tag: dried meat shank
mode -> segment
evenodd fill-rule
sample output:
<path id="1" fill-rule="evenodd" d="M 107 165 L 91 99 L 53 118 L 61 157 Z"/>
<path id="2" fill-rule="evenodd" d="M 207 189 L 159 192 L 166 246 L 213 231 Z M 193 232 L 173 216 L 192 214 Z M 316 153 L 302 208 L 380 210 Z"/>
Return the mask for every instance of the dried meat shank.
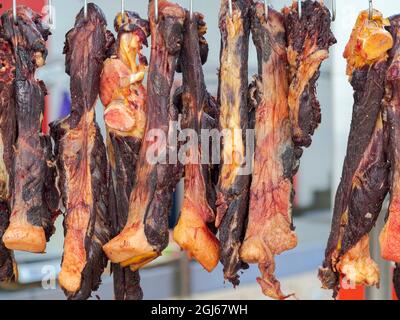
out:
<path id="1" fill-rule="evenodd" d="M 12 280 L 16 275 L 15 263 L 12 251 L 6 248 L 2 240 L 5 231 L 9 224 L 10 210 L 13 182 L 13 167 L 14 151 L 13 147 L 16 140 L 17 133 L 16 128 L 15 101 L 14 93 L 15 83 L 15 61 L 12 49 L 11 43 L 4 38 L 2 25 L 0 23 L 0 118 L 0 209 L 0 282 L 5 281 Z"/>
<path id="2" fill-rule="evenodd" d="M 241 250 L 241 258 L 248 263 L 257 263 L 262 274 L 257 280 L 261 286 L 265 295 L 277 299 L 282 299 L 286 296 L 281 292 L 279 283 L 274 275 L 275 267 L 274 256 L 291 249 L 297 245 L 297 240 L 292 223 L 291 211 L 292 207 L 293 187 L 294 147 L 292 141 L 288 102 L 288 65 L 286 51 L 285 29 L 283 15 L 270 8 L 267 21 L 265 17 L 264 3 L 258 2 L 253 9 L 251 15 L 251 23 L 252 37 L 258 53 L 259 74 L 255 78 L 250 88 L 250 102 L 255 110 L 255 150 L 252 182 L 251 182 L 248 224 L 246 234 Z"/>
<path id="3" fill-rule="evenodd" d="M 341 277 L 354 284 L 374 285 L 379 283 L 379 271 L 375 262 L 371 259 L 369 249 L 369 238 L 368 234 L 374 225 L 381 210 L 383 201 L 389 189 L 388 175 L 389 169 L 386 153 L 388 138 L 387 128 L 383 120 L 381 109 L 381 102 L 384 95 L 384 88 L 388 57 L 387 52 L 393 45 L 393 40 L 390 34 L 383 27 L 389 23 L 378 11 L 373 11 L 373 20 L 369 21 L 367 11 L 362 11 L 358 18 L 343 56 L 347 59 L 347 72 L 354 90 L 354 102 L 352 120 L 347 149 L 340 185 L 338 187 L 335 200 L 331 231 L 325 255 L 325 260 L 319 274 L 324 288 L 334 289 L 334 296 L 336 296 L 340 285 L 339 281 Z"/>
<path id="4" fill-rule="evenodd" d="M 215 221 L 215 216 L 213 208 L 213 204 L 209 203 L 208 192 L 210 167 L 202 164 L 202 151 L 200 137 L 201 124 L 205 111 L 209 109 L 210 97 L 206 89 L 202 67 L 201 46 L 207 45 L 202 33 L 205 33 L 206 27 L 200 14 L 195 13 L 191 19 L 187 11 L 184 27 L 183 43 L 180 60 L 183 77 L 183 83 L 181 99 L 183 114 L 182 128 L 189 128 L 194 135 L 187 138 L 197 139 L 188 151 L 187 162 L 185 166 L 184 187 L 184 198 L 178 223 L 174 230 L 173 237 L 182 249 L 186 250 L 189 256 L 195 258 L 209 273 L 217 266 L 219 259 L 219 242 L 213 232 L 207 226 Z"/>
<path id="5" fill-rule="evenodd" d="M 247 268 L 246 264 L 241 261 L 239 254 L 240 247 L 244 236 L 248 207 L 250 176 L 244 169 L 246 165 L 246 145 L 245 141 L 246 131 L 249 127 L 249 108 L 247 99 L 248 85 L 248 59 L 250 24 L 249 14 L 252 3 L 250 0 L 239 0 L 234 2 L 232 15 L 230 17 L 228 1 L 222 0 L 219 18 L 219 24 L 221 35 L 221 44 L 218 99 L 218 103 L 220 107 L 220 130 L 229 134 L 222 140 L 221 161 L 217 191 L 217 209 L 216 226 L 219 230 L 219 235 L 221 250 L 220 259 L 224 267 L 224 277 L 235 285 L 239 285 L 239 277 L 236 273 L 241 269 Z"/>
<path id="6" fill-rule="evenodd" d="M 125 11 L 124 15 L 119 14 L 115 19 L 115 28 L 118 35 L 115 54 L 105 61 L 100 84 L 100 97 L 105 109 L 104 118 L 108 134 L 107 139 L 107 147 L 109 162 L 111 167 L 110 196 L 110 213 L 113 224 L 113 236 L 118 235 L 127 222 L 129 207 L 129 198 L 136 180 L 137 161 L 144 134 L 146 122 L 146 90 L 143 85 L 143 81 L 147 67 L 147 59 L 142 54 L 143 45 L 147 45 L 147 38 L 149 34 L 149 23 L 133 12 Z M 123 267 L 118 264 L 112 264 L 112 269 L 114 281 L 114 291 L 116 300 L 134 300 L 141 299 L 143 295 L 140 285 L 139 271 L 133 271 L 129 267 Z"/>
<path id="7" fill-rule="evenodd" d="M 394 45 L 389 55 L 390 62 L 386 77 L 385 94 L 382 105 L 383 111 L 386 116 L 389 139 L 388 142 L 388 160 L 391 165 L 389 182 L 390 184 L 390 202 L 385 225 L 380 236 L 380 242 L 381 254 L 384 259 L 397 263 L 393 278 L 395 288 L 398 292 L 400 288 L 400 283 L 398 265 L 400 262 L 400 185 L 400 150 L 399 146 L 400 132 L 400 15 L 390 17 L 390 26 L 388 28 L 394 39 Z"/>
<path id="8" fill-rule="evenodd" d="M 150 0 L 149 9 L 151 40 L 151 54 L 147 88 L 147 103 L 145 137 L 139 153 L 137 179 L 129 200 L 129 210 L 127 222 L 121 233 L 106 244 L 103 248 L 107 255 L 113 263 L 119 263 L 123 266 L 131 265 L 131 269 L 136 270 L 158 257 L 168 244 L 169 239 L 168 228 L 168 217 L 172 204 L 172 198 L 175 187 L 181 176 L 179 165 L 169 164 L 167 154 L 170 147 L 167 142 L 170 129 L 169 123 L 172 119 L 170 111 L 170 94 L 174 78 L 177 61 L 181 48 L 183 27 L 185 12 L 180 6 L 166 1 L 159 1 L 159 19 L 157 23 L 154 18 L 154 3 Z"/>
<path id="9" fill-rule="evenodd" d="M 5 37 L 12 43 L 16 66 L 15 91 L 15 111 L 18 135 L 15 144 L 15 154 L 13 168 L 14 175 L 13 179 L 10 223 L 3 237 L 6 248 L 40 253 L 45 251 L 46 243 L 54 231 L 54 221 L 59 212 L 59 193 L 55 185 L 56 173 L 50 136 L 42 133 L 42 123 L 45 101 L 46 89 L 43 82 L 35 78 L 36 69 L 44 65 L 47 54 L 46 41 L 50 33 L 47 26 L 42 21 L 42 17 L 26 6 L 18 6 L 17 11 L 17 23 L 14 23 L 13 15 L 11 9 L 2 16 L 2 21 Z"/>
<path id="10" fill-rule="evenodd" d="M 93 4 L 88 4 L 87 20 L 84 17 L 83 8 L 77 16 L 74 28 L 67 33 L 64 51 L 66 55 L 66 71 L 70 78 L 70 86 L 72 102 L 71 113 L 66 118 L 51 124 L 51 134 L 55 141 L 58 166 L 60 174 L 60 188 L 62 192 L 64 206 L 66 210 L 64 221 L 64 252 L 58 281 L 69 299 L 85 299 L 89 297 L 92 291 L 97 289 L 101 281 L 101 275 L 108 261 L 101 247 L 109 240 L 111 232 L 108 209 L 108 186 L 106 149 L 98 126 L 95 120 L 95 106 L 99 92 L 100 82 L 100 77 L 110 40 L 110 36 L 106 29 L 106 20 L 100 8 Z"/>

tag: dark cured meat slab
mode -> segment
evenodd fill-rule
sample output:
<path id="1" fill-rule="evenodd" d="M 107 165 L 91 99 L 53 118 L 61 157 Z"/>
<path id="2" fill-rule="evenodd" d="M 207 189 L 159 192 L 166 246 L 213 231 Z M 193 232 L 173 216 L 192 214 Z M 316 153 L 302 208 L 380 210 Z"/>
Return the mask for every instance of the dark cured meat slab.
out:
<path id="1" fill-rule="evenodd" d="M 390 202 L 386 219 L 386 223 L 380 235 L 380 242 L 381 256 L 386 260 L 400 263 L 400 195 L 400 147 L 399 143 L 400 139 L 400 15 L 390 17 L 390 27 L 387 28 L 390 32 L 394 40 L 394 44 L 392 49 L 389 54 L 389 66 L 386 77 L 385 94 L 382 107 L 386 115 L 389 139 L 387 152 L 391 168 L 390 171 Z M 395 287 L 398 291 L 400 285 L 399 278 L 399 270 L 396 268 L 393 279 Z"/>
<path id="2" fill-rule="evenodd" d="M 251 0 L 241 0 L 233 1 L 233 14 L 230 18 L 228 0 L 222 0 L 219 17 L 219 26 L 221 34 L 221 45 L 219 78 L 218 101 L 220 108 L 220 130 L 230 131 L 231 137 L 222 140 L 222 154 L 219 177 L 217 188 L 217 209 L 216 226 L 219 230 L 219 235 L 221 250 L 220 259 L 224 267 L 224 277 L 235 285 L 239 285 L 239 277 L 237 273 L 240 269 L 246 269 L 248 265 L 241 261 L 239 254 L 240 247 L 244 237 L 245 226 L 248 210 L 250 175 L 241 173 L 241 169 L 245 166 L 246 146 L 245 140 L 246 131 L 249 127 L 249 108 L 247 99 L 248 85 L 248 59 L 250 24 L 249 12 L 252 4 Z"/>
<path id="3" fill-rule="evenodd" d="M 15 110 L 18 136 L 15 146 L 15 155 L 13 167 L 14 175 L 13 181 L 10 224 L 5 233 L 3 239 L 6 246 L 10 249 L 37 252 L 45 252 L 46 243 L 54 231 L 54 221 L 59 213 L 59 193 L 55 186 L 56 172 L 52 151 L 52 144 L 49 136 L 42 133 L 42 123 L 46 91 L 44 83 L 35 78 L 36 69 L 44 65 L 47 55 L 46 42 L 50 33 L 47 26 L 42 21 L 42 16 L 34 12 L 29 7 L 19 6 L 17 10 L 18 21 L 15 25 L 11 10 L 7 11 L 2 17 L 5 38 L 12 43 L 16 66 L 15 91 Z"/>
<path id="4" fill-rule="evenodd" d="M 213 208 L 214 204 L 208 201 L 216 198 L 207 196 L 211 193 L 215 193 L 212 183 L 212 166 L 201 164 L 202 152 L 200 135 L 204 116 L 214 119 L 206 113 L 211 109 L 215 109 L 215 105 L 209 105 L 213 101 L 207 91 L 203 73 L 201 52 L 208 52 L 208 45 L 204 37 L 206 28 L 202 15 L 195 13 L 191 19 L 187 11 L 184 27 L 183 44 L 179 61 L 183 77 L 182 94 L 175 98 L 181 100 L 183 117 L 181 127 L 191 130 L 188 139 L 193 143 L 187 153 L 187 162 L 185 166 L 184 198 L 178 223 L 173 232 L 174 239 L 183 250 L 187 251 L 189 257 L 195 258 L 209 273 L 217 266 L 219 259 L 219 242 L 209 225 L 215 221 L 215 216 Z M 203 60 L 206 60 L 207 55 L 203 55 Z M 212 190 L 208 190 L 211 185 Z"/>
<path id="5" fill-rule="evenodd" d="M 329 11 L 321 1 L 307 0 L 302 2 L 301 1 L 302 9 L 301 19 L 299 19 L 298 8 L 298 3 L 294 2 L 291 7 L 284 8 L 285 22 L 287 35 L 288 55 L 288 59 L 290 66 L 290 84 L 288 100 L 293 134 L 293 139 L 296 149 L 296 157 L 299 159 L 302 153 L 301 147 L 310 147 L 312 140 L 312 136 L 315 130 L 321 122 L 321 115 L 320 104 L 316 95 L 316 85 L 320 74 L 319 69 L 322 62 L 329 57 L 329 47 L 337 42 L 330 29 L 331 23 L 331 17 Z"/>
<path id="6" fill-rule="evenodd" d="M 249 217 L 246 233 L 241 250 L 241 258 L 248 263 L 257 263 L 262 274 L 257 280 L 261 286 L 265 295 L 277 299 L 283 299 L 287 297 L 281 292 L 279 281 L 274 277 L 275 267 L 274 256 L 291 249 L 297 245 L 297 239 L 292 222 L 291 214 L 293 193 L 292 179 L 294 174 L 293 168 L 295 163 L 288 103 L 288 64 L 286 52 L 286 45 L 284 19 L 282 14 L 270 8 L 268 12 L 268 19 L 265 18 L 264 2 L 257 2 L 251 13 L 251 23 L 252 37 L 257 50 L 259 71 L 250 88 L 250 102 L 256 113 L 255 134 L 255 150 L 252 181 L 250 191 Z"/>
<path id="7" fill-rule="evenodd" d="M 388 142 L 388 131 L 382 115 L 381 102 L 384 95 L 384 89 L 387 67 L 387 51 L 378 40 L 372 45 L 378 51 L 382 51 L 376 60 L 348 70 L 352 70 L 350 79 L 354 92 L 354 102 L 352 119 L 346 155 L 343 166 L 341 181 L 338 187 L 335 200 L 331 231 L 326 250 L 324 262 L 319 274 L 323 287 L 333 289 L 336 297 L 340 286 L 339 281 L 341 275 L 354 284 L 374 285 L 379 283 L 379 271 L 375 262 L 370 258 L 368 234 L 374 226 L 380 212 L 384 198 L 389 190 L 389 165 L 386 153 Z M 368 17 L 367 12 L 362 12 L 353 31 L 351 38 L 346 48 L 345 55 L 350 66 L 358 52 L 359 37 L 368 34 L 359 26 L 368 25 L 363 23 Z M 384 29 L 384 21 L 380 12 L 374 11 L 372 27 L 377 29 L 374 33 L 380 32 L 383 37 L 391 37 Z"/>
<path id="8" fill-rule="evenodd" d="M 149 1 L 149 10 L 151 37 L 151 54 L 147 88 L 147 102 L 145 138 L 139 153 L 137 177 L 136 183 L 131 193 L 128 218 L 127 223 L 121 233 L 102 248 L 113 263 L 119 263 L 123 266 L 130 265 L 132 269 L 136 270 L 159 256 L 169 243 L 168 222 L 168 217 L 172 204 L 173 192 L 182 174 L 180 165 L 169 163 L 168 151 L 173 147 L 168 144 L 168 137 L 171 132 L 170 120 L 175 120 L 176 113 L 170 106 L 170 95 L 177 64 L 177 59 L 180 53 L 185 12 L 179 5 L 166 1 L 159 1 L 159 19 L 156 23 L 154 16 L 154 2 Z"/>
<path id="9" fill-rule="evenodd" d="M 129 198 L 136 179 L 136 167 L 140 149 L 144 136 L 146 108 L 146 90 L 142 84 L 147 66 L 147 59 L 141 53 L 143 45 L 147 45 L 147 38 L 149 34 L 149 23 L 134 12 L 125 11 L 124 15 L 119 14 L 115 19 L 114 25 L 118 36 L 114 55 L 105 61 L 101 81 L 100 97 L 105 109 L 104 119 L 108 133 L 107 151 L 111 168 L 110 213 L 113 225 L 113 236 L 117 236 L 127 222 L 129 207 Z M 112 264 L 115 299 L 120 300 L 133 300 L 142 299 L 143 293 L 140 287 L 140 277 L 138 271 L 133 271 L 129 267 L 123 267 L 118 264 Z"/>
<path id="10" fill-rule="evenodd" d="M 2 240 L 3 235 L 9 224 L 10 210 L 10 202 L 12 193 L 13 179 L 13 163 L 14 153 L 13 146 L 16 140 L 17 133 L 16 128 L 15 104 L 14 97 L 15 61 L 10 42 L 4 39 L 2 26 L 0 24 L 0 118 L 0 142 L 1 146 L 0 151 L 0 282 L 11 280 L 16 277 L 15 270 L 15 264 L 12 251 L 8 250 L 5 246 Z"/>
<path id="11" fill-rule="evenodd" d="M 70 86 L 72 102 L 71 113 L 66 118 L 51 124 L 51 133 L 56 145 L 56 152 L 60 177 L 60 188 L 62 192 L 64 206 L 66 210 L 64 221 L 64 251 L 59 281 L 60 285 L 69 299 L 87 299 L 93 290 L 97 290 L 101 280 L 101 276 L 108 260 L 102 250 L 102 246 L 110 239 L 111 231 L 108 208 L 109 198 L 106 149 L 98 126 L 95 120 L 95 106 L 99 92 L 100 76 L 108 48 L 113 40 L 106 29 L 106 21 L 101 9 L 91 2 L 88 6 L 88 15 L 85 21 L 83 8 L 77 16 L 74 28 L 67 33 L 64 51 L 66 55 L 66 71 L 70 76 Z"/>

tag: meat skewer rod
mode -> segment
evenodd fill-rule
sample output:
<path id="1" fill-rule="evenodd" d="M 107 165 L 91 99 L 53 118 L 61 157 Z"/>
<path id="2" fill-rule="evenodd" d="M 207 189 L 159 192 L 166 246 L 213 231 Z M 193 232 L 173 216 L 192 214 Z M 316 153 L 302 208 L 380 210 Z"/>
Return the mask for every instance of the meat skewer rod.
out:
<path id="1" fill-rule="evenodd" d="M 35 77 L 36 70 L 44 65 L 47 55 L 46 42 L 50 33 L 47 24 L 43 23 L 41 15 L 24 6 L 17 6 L 17 17 L 18 23 L 14 22 L 13 13 L 9 11 L 2 15 L 2 23 L 5 36 L 12 43 L 16 66 L 15 91 L 15 110 L 18 136 L 15 145 L 15 156 L 13 160 L 13 180 L 10 223 L 4 234 L 3 239 L 5 246 L 10 249 L 41 253 L 45 251 L 46 243 L 54 232 L 54 222 L 59 213 L 59 192 L 56 187 L 56 172 L 50 136 L 42 133 L 42 122 L 47 91 L 44 83 Z"/>
<path id="2" fill-rule="evenodd" d="M 339 290 L 341 277 L 350 284 L 375 285 L 379 284 L 379 270 L 375 262 L 371 259 L 369 249 L 369 233 L 374 226 L 389 188 L 389 166 L 386 153 L 388 141 L 388 131 L 382 115 L 381 104 L 384 94 L 384 88 L 386 73 L 388 65 L 388 51 L 393 45 L 393 38 L 384 27 L 389 25 L 389 21 L 383 17 L 380 12 L 374 10 L 372 20 L 368 18 L 368 11 L 361 12 L 358 18 L 344 53 L 347 63 L 347 72 L 354 90 L 354 103 L 351 127 L 341 180 L 336 193 L 331 231 L 326 250 L 324 263 L 319 272 L 319 276 L 324 288 L 332 289 L 335 298 Z"/>
<path id="3" fill-rule="evenodd" d="M 169 154 L 173 147 L 168 144 L 168 137 L 171 132 L 170 120 L 176 120 L 170 105 L 170 95 L 178 58 L 181 48 L 183 27 L 185 12 L 179 5 L 163 0 L 158 3 L 159 18 L 157 23 L 155 12 L 154 1 L 149 1 L 149 10 L 151 37 L 151 54 L 147 88 L 147 120 L 145 132 L 145 138 L 139 153 L 137 179 L 131 195 L 127 223 L 121 233 L 106 244 L 103 248 L 110 260 L 114 263 L 119 263 L 123 266 L 131 266 L 131 270 L 137 270 L 159 256 L 169 243 L 168 217 L 172 204 L 172 198 L 175 187 L 181 176 L 181 168 L 179 164 L 170 164 Z"/>
<path id="4" fill-rule="evenodd" d="M 250 200 L 248 224 L 246 234 L 241 250 L 241 258 L 248 263 L 258 263 L 262 276 L 257 279 L 265 295 L 277 299 L 283 299 L 288 298 L 281 291 L 279 282 L 274 275 L 275 267 L 274 256 L 294 248 L 297 244 L 297 238 L 293 228 L 291 214 L 293 194 L 294 154 L 287 96 L 289 89 L 287 66 L 286 42 L 283 36 L 285 33 L 284 16 L 270 7 L 268 16 L 265 15 L 264 5 L 257 1 L 251 13 L 251 23 L 252 37 L 257 50 L 259 72 L 250 87 L 250 96 L 249 100 L 256 112 L 255 135 L 256 144 L 254 159 L 253 175 L 250 191 Z"/>
<path id="5" fill-rule="evenodd" d="M 109 181 L 106 149 L 98 126 L 96 122 L 95 107 L 99 93 L 100 85 L 100 77 L 103 67 L 103 62 L 107 57 L 107 52 L 115 39 L 106 28 L 106 21 L 103 13 L 99 7 L 91 2 L 87 8 L 87 15 L 86 20 L 83 8 L 76 17 L 74 28 L 67 33 L 64 51 L 66 55 L 66 72 L 70 77 L 71 103 L 71 113 L 65 118 L 50 124 L 52 136 L 55 142 L 58 168 L 60 175 L 60 188 L 62 192 L 64 206 L 66 210 L 64 220 L 64 250 L 59 281 L 61 287 L 69 299 L 87 299 L 93 291 L 97 289 L 101 281 L 101 276 L 107 264 L 107 258 L 102 250 L 102 246 L 110 239 L 111 233 L 109 210 Z"/>
<path id="6" fill-rule="evenodd" d="M 239 285 L 239 277 L 237 273 L 240 269 L 246 269 L 248 265 L 241 261 L 239 254 L 240 247 L 244 237 L 246 220 L 248 211 L 248 199 L 250 180 L 250 169 L 247 173 L 245 168 L 249 168 L 251 160 L 246 158 L 249 154 L 246 144 L 246 136 L 249 125 L 249 110 L 247 98 L 248 86 L 248 59 L 250 24 L 249 12 L 252 4 L 251 0 L 238 0 L 233 3 L 232 14 L 230 14 L 227 0 L 222 0 L 220 9 L 219 24 L 222 39 L 221 44 L 218 101 L 220 108 L 220 130 L 227 133 L 222 142 L 222 153 L 217 192 L 217 215 L 215 224 L 218 229 L 221 248 L 220 259 L 224 267 L 224 278 L 234 285 Z"/>
<path id="7" fill-rule="evenodd" d="M 147 68 L 147 59 L 142 53 L 143 44 L 147 46 L 147 38 L 150 32 L 148 20 L 142 20 L 138 14 L 128 11 L 116 16 L 114 24 L 118 36 L 114 55 L 105 61 L 100 84 L 100 98 L 105 107 L 104 118 L 108 135 L 107 140 L 107 148 L 109 161 L 111 168 L 110 195 L 115 199 L 110 200 L 110 209 L 114 232 L 113 236 L 118 235 L 126 224 L 129 210 L 129 198 L 136 180 L 137 162 L 146 124 L 146 90 L 142 84 Z M 118 264 L 112 264 L 115 298 L 119 300 L 136 300 L 143 297 L 139 284 L 139 272 L 131 271 L 129 267 L 122 267 Z"/>

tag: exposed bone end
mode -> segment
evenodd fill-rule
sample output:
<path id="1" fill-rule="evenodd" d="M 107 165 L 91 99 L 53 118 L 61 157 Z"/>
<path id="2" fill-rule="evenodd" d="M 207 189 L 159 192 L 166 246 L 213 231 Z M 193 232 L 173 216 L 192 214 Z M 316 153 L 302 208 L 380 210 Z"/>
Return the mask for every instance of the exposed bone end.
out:
<path id="1" fill-rule="evenodd" d="M 365 235 L 355 246 L 343 255 L 340 260 L 336 266 L 336 269 L 344 276 L 346 281 L 351 284 L 358 285 L 365 285 L 369 286 L 378 285 L 380 278 L 379 269 L 377 265 L 370 256 L 369 245 L 369 236 Z"/>
<path id="2" fill-rule="evenodd" d="M 375 10 L 373 12 L 372 20 L 370 20 L 368 11 L 362 11 L 359 15 L 356 24 L 353 29 L 350 39 L 344 51 L 344 58 L 347 59 L 347 73 L 350 77 L 354 70 L 364 67 L 366 65 L 371 65 L 377 62 L 386 60 L 388 56 L 387 51 L 393 47 L 393 39 L 390 33 L 384 27 L 390 25 L 389 19 L 384 19 L 382 15 L 379 11 Z"/>
<path id="3" fill-rule="evenodd" d="M 30 225 L 16 226 L 11 224 L 6 231 L 3 237 L 3 241 L 5 245 L 8 249 L 13 250 L 25 251 L 35 253 L 41 253 L 45 252 L 46 246 L 46 238 L 44 230 L 42 227 L 39 227 Z"/>
<path id="4" fill-rule="evenodd" d="M 142 267 L 144 262 L 148 263 L 160 255 L 148 242 L 144 230 L 143 223 L 140 228 L 134 226 L 125 228 L 120 234 L 103 246 L 103 249 L 109 259 L 114 263 L 124 264 L 126 266 L 132 264 L 140 264 Z M 146 256 L 146 259 L 142 258 Z"/>
<path id="5" fill-rule="evenodd" d="M 400 216 L 399 212 L 395 212 L 390 209 L 389 216 L 385 226 L 382 231 L 379 239 L 381 250 L 381 255 L 383 259 L 400 263 Z"/>
<path id="6" fill-rule="evenodd" d="M 215 236 L 208 228 L 206 224 L 196 212 L 189 205 L 184 203 L 179 221 L 174 230 L 173 235 L 174 239 L 183 250 L 187 251 L 189 257 L 193 257 L 195 259 L 209 272 L 215 269 L 219 260 L 219 241 Z"/>

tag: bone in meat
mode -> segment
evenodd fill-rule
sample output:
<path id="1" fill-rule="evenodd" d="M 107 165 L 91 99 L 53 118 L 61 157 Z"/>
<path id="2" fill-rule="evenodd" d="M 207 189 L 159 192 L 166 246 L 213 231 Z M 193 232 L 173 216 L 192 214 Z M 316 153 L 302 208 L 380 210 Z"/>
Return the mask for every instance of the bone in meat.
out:
<path id="1" fill-rule="evenodd" d="M 14 152 L 13 146 L 16 140 L 17 132 L 16 127 L 15 103 L 14 99 L 15 61 L 12 50 L 11 43 L 2 36 L 3 32 L 1 24 L 0 26 L 0 282 L 14 279 L 16 276 L 16 267 L 12 251 L 6 248 L 2 240 L 5 231 L 9 224 L 10 212 L 10 202 L 12 193 L 13 179 L 13 172 L 12 168 L 13 164 Z"/>
<path id="2" fill-rule="evenodd" d="M 36 69 L 44 65 L 47 54 L 46 41 L 50 33 L 46 24 L 42 22 L 41 15 L 24 6 L 18 6 L 17 11 L 18 23 L 14 23 L 13 15 L 11 9 L 2 16 L 2 22 L 5 36 L 12 44 L 16 63 L 15 94 L 15 111 L 18 135 L 15 145 L 15 154 L 13 166 L 14 175 L 12 192 L 10 223 L 3 237 L 6 248 L 40 253 L 45 251 L 46 243 L 54 231 L 54 221 L 59 213 L 59 193 L 55 185 L 56 173 L 50 137 L 42 132 L 42 123 L 45 101 L 46 89 L 43 82 L 35 78 Z"/>
<path id="3" fill-rule="evenodd" d="M 193 143 L 188 151 L 185 167 L 184 186 L 184 197 L 180 217 L 173 234 L 174 240 L 179 244 L 181 248 L 187 251 L 189 257 L 194 257 L 207 271 L 211 272 L 219 262 L 219 241 L 207 225 L 215 221 L 214 211 L 207 198 L 207 192 L 209 169 L 209 165 L 201 165 L 202 151 L 200 140 L 201 124 L 203 114 L 210 99 L 205 84 L 202 68 L 201 51 L 200 47 L 206 45 L 204 37 L 205 27 L 202 15 L 195 13 L 191 19 L 187 11 L 184 27 L 183 44 L 180 59 L 180 65 L 183 75 L 182 102 L 183 116 L 182 127 L 190 129 L 192 134 L 187 138 Z"/>
<path id="4" fill-rule="evenodd" d="M 104 119 L 108 133 L 107 147 L 109 162 L 111 167 L 110 196 L 114 199 L 110 199 L 110 208 L 113 225 L 113 235 L 116 236 L 123 228 L 127 221 L 129 206 L 129 198 L 136 179 L 136 166 L 140 148 L 143 139 L 146 122 L 146 90 L 142 84 L 147 67 L 147 59 L 142 53 L 143 44 L 147 46 L 147 38 L 149 34 L 149 25 L 147 20 L 142 19 L 135 12 L 125 11 L 124 15 L 119 14 L 115 19 L 115 29 L 118 34 L 115 55 L 105 61 L 100 84 L 100 98 L 105 108 Z M 118 264 L 112 264 L 112 269 L 114 281 L 114 291 L 116 300 L 134 300 L 141 299 L 143 295 L 140 285 L 140 279 L 138 271 L 133 271 L 128 267 L 123 267 Z"/>
<path id="5" fill-rule="evenodd" d="M 227 133 L 222 142 L 222 153 L 217 192 L 217 209 L 216 226 L 219 230 L 219 235 L 221 250 L 221 261 L 224 267 L 224 277 L 235 285 L 239 285 L 239 277 L 237 273 L 240 269 L 246 269 L 248 265 L 241 261 L 239 254 L 240 247 L 244 236 L 248 207 L 248 197 L 250 181 L 250 175 L 243 170 L 246 165 L 246 145 L 245 141 L 246 131 L 249 127 L 249 109 L 247 100 L 248 84 L 248 57 L 250 26 L 250 20 L 249 13 L 252 2 L 248 0 L 242 0 L 234 1 L 232 16 L 230 16 L 228 1 L 222 0 L 219 18 L 219 24 L 221 35 L 221 45 L 219 78 L 218 103 L 220 107 L 220 130 Z"/>
<path id="6" fill-rule="evenodd" d="M 265 295 L 278 299 L 283 299 L 287 297 L 281 292 L 279 282 L 274 275 L 275 265 L 274 256 L 291 249 L 297 245 L 297 240 L 292 223 L 291 213 L 293 193 L 293 187 L 292 183 L 294 160 L 294 147 L 292 141 L 288 102 L 288 80 L 285 29 L 283 15 L 270 8 L 267 21 L 265 15 L 264 4 L 258 1 L 252 11 L 251 18 L 252 37 L 258 52 L 259 74 L 255 77 L 250 90 L 250 100 L 256 112 L 255 137 L 256 142 L 254 159 L 253 174 L 250 191 L 249 215 L 246 235 L 241 250 L 241 258 L 248 263 L 258 263 L 262 276 L 257 279 Z"/>
<path id="7" fill-rule="evenodd" d="M 100 8 L 91 3 L 88 7 L 87 19 L 85 19 L 83 9 L 77 15 L 74 28 L 67 33 L 64 51 L 66 55 L 66 71 L 70 78 L 70 86 L 72 102 L 71 112 L 66 118 L 51 124 L 51 134 L 55 141 L 58 167 L 60 174 L 60 188 L 62 192 L 64 206 L 66 210 L 64 221 L 64 251 L 59 280 L 60 285 L 69 299 L 87 299 L 93 291 L 97 289 L 101 281 L 101 276 L 108 260 L 102 250 L 102 246 L 109 240 L 111 232 L 108 209 L 108 196 L 107 158 L 105 146 L 98 126 L 95 120 L 95 106 L 99 92 L 101 72 L 108 48 L 112 39 L 106 29 L 106 20 Z"/>
<path id="8" fill-rule="evenodd" d="M 379 271 L 375 262 L 371 259 L 369 249 L 369 238 L 368 234 L 374 225 L 381 209 L 383 201 L 389 189 L 388 177 L 389 167 L 385 151 L 388 143 L 388 134 L 381 110 L 381 102 L 384 95 L 384 86 L 387 67 L 387 51 L 393 46 L 393 40 L 390 34 L 383 27 L 389 23 L 387 19 L 383 19 L 382 14 L 375 10 L 371 22 L 368 18 L 368 12 L 364 11 L 360 13 L 345 51 L 344 56 L 348 63 L 348 72 L 354 91 L 354 103 L 351 127 L 349 136 L 346 156 L 344 162 L 341 181 L 338 187 L 335 200 L 331 231 L 325 254 L 325 260 L 319 274 L 324 288 L 333 289 L 336 297 L 340 285 L 339 281 L 341 277 L 354 284 L 374 285 L 379 283 Z"/>
<path id="9" fill-rule="evenodd" d="M 169 149 L 168 138 L 171 129 L 169 123 L 171 119 L 170 95 L 179 54 L 181 49 L 183 27 L 185 12 L 179 5 L 166 1 L 159 1 L 159 20 L 155 22 L 154 11 L 154 3 L 150 0 L 149 7 L 151 42 L 151 54 L 147 88 L 147 103 L 145 137 L 139 153 L 137 179 L 131 194 L 127 222 L 121 233 L 106 244 L 103 248 L 107 255 L 113 263 L 119 263 L 123 266 L 130 266 L 132 270 L 136 270 L 158 257 L 168 244 L 169 239 L 168 226 L 168 215 L 172 205 L 172 198 L 175 187 L 181 176 L 181 169 L 179 165 L 169 163 L 167 155 Z"/>

